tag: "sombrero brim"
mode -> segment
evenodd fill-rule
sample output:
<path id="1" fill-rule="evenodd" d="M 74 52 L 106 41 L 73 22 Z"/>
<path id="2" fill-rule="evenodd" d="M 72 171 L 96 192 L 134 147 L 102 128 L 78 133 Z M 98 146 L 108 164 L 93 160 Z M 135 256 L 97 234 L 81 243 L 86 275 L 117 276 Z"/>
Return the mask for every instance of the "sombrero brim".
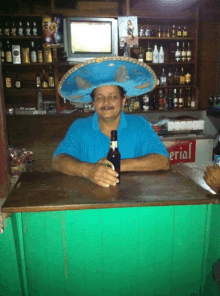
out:
<path id="1" fill-rule="evenodd" d="M 103 58 L 98 58 L 89 60 L 85 63 L 79 64 L 71 68 L 62 78 L 58 86 L 58 92 L 64 99 L 79 102 L 91 102 L 91 95 L 92 90 L 98 87 L 106 85 L 118 85 L 122 87 L 127 91 L 126 95 L 130 97 L 144 94 L 151 91 L 155 88 L 157 77 L 151 67 L 144 63 L 132 58 L 118 57 L 105 57 Z"/>

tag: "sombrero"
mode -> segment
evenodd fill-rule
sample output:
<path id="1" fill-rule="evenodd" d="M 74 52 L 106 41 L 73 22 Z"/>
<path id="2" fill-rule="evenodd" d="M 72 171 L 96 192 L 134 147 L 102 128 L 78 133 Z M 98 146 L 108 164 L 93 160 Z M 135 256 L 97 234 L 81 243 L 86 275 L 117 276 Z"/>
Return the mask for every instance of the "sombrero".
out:
<path id="1" fill-rule="evenodd" d="M 58 86 L 58 92 L 64 99 L 69 101 L 86 103 L 92 100 L 90 96 L 92 90 L 98 87 L 106 85 L 118 85 L 122 87 L 127 91 L 126 95 L 130 97 L 134 96 L 138 96 L 149 92 L 155 88 L 157 78 L 150 66 L 133 58 L 115 56 L 117 57 L 108 57 L 92 59 L 85 62 L 86 63 L 79 64 L 71 68 L 62 78 Z"/>

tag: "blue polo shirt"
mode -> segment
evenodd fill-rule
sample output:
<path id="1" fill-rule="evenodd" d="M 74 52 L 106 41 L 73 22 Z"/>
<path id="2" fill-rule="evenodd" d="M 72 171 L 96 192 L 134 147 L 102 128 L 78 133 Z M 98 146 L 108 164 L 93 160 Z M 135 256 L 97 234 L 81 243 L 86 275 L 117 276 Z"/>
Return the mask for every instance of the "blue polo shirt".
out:
<path id="1" fill-rule="evenodd" d="M 97 163 L 101 158 L 106 157 L 110 146 L 110 139 L 100 130 L 97 112 L 94 115 L 87 118 L 79 119 L 75 120 L 70 127 L 64 139 L 60 143 L 54 153 L 53 157 L 59 154 L 63 154 L 64 153 L 74 157 L 80 161 L 92 163 Z M 136 115 L 129 115 L 122 112 L 121 114 L 120 123 L 117 130 L 118 138 L 118 148 L 121 155 L 121 159 L 135 158 L 154 153 L 163 155 L 169 157 L 169 155 L 165 147 L 149 123 L 144 117 Z"/>

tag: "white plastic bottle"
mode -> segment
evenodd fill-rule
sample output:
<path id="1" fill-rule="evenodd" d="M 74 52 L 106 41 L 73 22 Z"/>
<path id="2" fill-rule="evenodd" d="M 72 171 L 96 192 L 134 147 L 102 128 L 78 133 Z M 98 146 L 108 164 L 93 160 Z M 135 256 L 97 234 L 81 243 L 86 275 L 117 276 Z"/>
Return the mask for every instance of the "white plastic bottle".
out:
<path id="1" fill-rule="evenodd" d="M 160 47 L 159 56 L 159 63 L 164 63 L 164 52 L 162 44 Z"/>
<path id="2" fill-rule="evenodd" d="M 158 63 L 159 61 L 159 54 L 156 43 L 154 46 L 153 55 L 153 63 Z"/>

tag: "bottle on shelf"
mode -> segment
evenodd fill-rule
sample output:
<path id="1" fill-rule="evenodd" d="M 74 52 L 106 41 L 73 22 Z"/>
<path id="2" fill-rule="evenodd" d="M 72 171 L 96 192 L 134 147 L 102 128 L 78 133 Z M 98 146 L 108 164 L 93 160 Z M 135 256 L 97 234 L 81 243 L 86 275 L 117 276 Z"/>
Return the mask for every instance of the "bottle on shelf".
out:
<path id="1" fill-rule="evenodd" d="M 169 110 L 173 109 L 173 94 L 172 89 L 169 89 L 168 96 L 168 109 L 171 109 Z"/>
<path id="2" fill-rule="evenodd" d="M 182 37 L 182 31 L 180 26 L 178 26 L 177 33 L 177 37 Z"/>
<path id="3" fill-rule="evenodd" d="M 29 64 L 30 62 L 30 48 L 28 47 L 22 47 L 21 51 L 22 53 L 22 63 L 25 64 Z"/>
<path id="4" fill-rule="evenodd" d="M 17 37 L 17 29 L 15 25 L 15 22 L 12 22 L 11 32 L 11 36 L 15 37 L 16 35 Z"/>
<path id="5" fill-rule="evenodd" d="M 161 37 L 165 38 L 166 36 L 166 29 L 167 28 L 163 27 L 161 35 Z"/>
<path id="6" fill-rule="evenodd" d="M 44 89 L 48 88 L 48 82 L 46 78 L 45 70 L 43 70 L 42 81 L 41 85 L 43 89 L 44 87 Z"/>
<path id="7" fill-rule="evenodd" d="M 184 69 L 182 66 L 180 74 L 180 85 L 184 85 L 185 83 L 185 76 Z"/>
<path id="8" fill-rule="evenodd" d="M 16 89 L 21 89 L 22 88 L 22 84 L 21 80 L 19 76 L 19 74 L 17 74 L 14 85 Z"/>
<path id="9" fill-rule="evenodd" d="M 127 43 L 125 41 L 123 51 L 123 55 L 124 57 L 128 57 L 129 56 L 128 51 Z M 44 62 L 48 62 L 46 60 L 48 59 L 44 59 L 46 61 Z M 45 53 L 45 50 L 44 51 Z"/>
<path id="10" fill-rule="evenodd" d="M 13 64 L 21 64 L 21 58 L 20 45 L 12 45 L 12 56 Z"/>
<path id="11" fill-rule="evenodd" d="M 154 94 L 152 102 L 152 108 L 153 110 L 157 110 L 158 108 L 158 100 L 156 96 L 155 91 Z"/>
<path id="12" fill-rule="evenodd" d="M 218 136 L 218 141 L 216 145 L 213 150 L 213 157 L 214 163 L 218 164 L 220 167 L 220 136 L 219 134 Z M 220 134 L 220 130 L 219 133 Z"/>
<path id="13" fill-rule="evenodd" d="M 151 48 L 149 42 L 148 45 L 145 55 L 145 61 L 148 63 L 152 63 L 153 57 L 152 49 Z"/>
<path id="14" fill-rule="evenodd" d="M 36 74 L 36 88 L 41 88 L 41 77 L 38 71 Z"/>
<path id="15" fill-rule="evenodd" d="M 52 72 L 51 66 L 49 71 L 48 78 L 48 84 L 49 88 L 54 88 L 55 86 L 54 74 Z"/>
<path id="16" fill-rule="evenodd" d="M 121 157 L 120 153 L 118 149 L 117 132 L 116 130 L 112 130 L 111 133 L 111 138 L 110 147 L 109 151 L 107 155 L 107 160 L 109 164 L 109 166 L 115 170 L 118 174 L 118 178 L 120 181 L 120 167 Z"/>
<path id="17" fill-rule="evenodd" d="M 18 30 L 18 36 L 20 36 L 20 37 L 24 36 L 24 30 L 22 22 L 20 20 Z"/>
<path id="18" fill-rule="evenodd" d="M 172 67 L 170 67 L 170 68 L 167 75 L 167 84 L 170 85 L 174 85 L 174 74 L 172 70 Z"/>
<path id="19" fill-rule="evenodd" d="M 7 20 L 5 23 L 4 32 L 4 36 L 8 36 L 6 37 L 10 36 L 10 30 Z"/>
<path id="20" fill-rule="evenodd" d="M 7 40 L 6 47 L 6 63 L 12 63 L 12 50 L 10 44 L 9 40 L 8 42 Z"/>
<path id="21" fill-rule="evenodd" d="M 188 64 L 187 70 L 185 76 L 185 85 L 190 85 L 191 83 L 191 76 L 189 66 Z"/>
<path id="22" fill-rule="evenodd" d="M 31 30 L 30 23 L 28 20 L 26 23 L 25 35 L 27 36 L 31 36 Z"/>
<path id="23" fill-rule="evenodd" d="M 180 62 L 181 58 L 181 53 L 180 49 L 179 42 L 177 42 L 176 47 L 175 56 L 175 60 L 176 62 Z"/>
<path id="24" fill-rule="evenodd" d="M 172 37 L 175 38 L 176 36 L 176 28 L 174 24 L 172 27 Z"/>
<path id="25" fill-rule="evenodd" d="M 162 37 L 162 35 L 160 26 L 159 25 L 157 32 L 157 37 L 160 37 L 158 38 Z"/>
<path id="26" fill-rule="evenodd" d="M 149 111 L 150 107 L 150 101 L 148 93 L 147 95 L 146 93 L 143 97 L 143 111 L 146 111 L 144 112 Z"/>
<path id="27" fill-rule="evenodd" d="M 166 29 L 165 37 L 168 38 L 172 37 L 171 36 L 170 32 L 170 28 L 169 25 Z"/>
<path id="28" fill-rule="evenodd" d="M 8 71 L 6 72 L 5 81 L 5 87 L 8 89 L 12 88 L 12 80 L 10 75 Z"/>
<path id="29" fill-rule="evenodd" d="M 2 23 L 0 23 L 0 36 L 3 36 L 3 30 Z"/>
<path id="30" fill-rule="evenodd" d="M 156 43 L 154 46 L 153 55 L 153 63 L 158 63 L 159 61 L 159 54 Z"/>
<path id="31" fill-rule="evenodd" d="M 5 50 L 4 50 L 2 42 L 0 42 L 0 46 L 1 58 L 1 63 L 5 63 Z"/>
<path id="32" fill-rule="evenodd" d="M 178 105 L 178 106 L 180 109 L 184 108 L 184 103 L 183 90 L 181 87 L 179 90 Z"/>
<path id="33" fill-rule="evenodd" d="M 148 37 L 152 36 L 151 35 L 151 31 L 149 25 L 147 24 L 145 32 L 145 36 Z"/>
<path id="34" fill-rule="evenodd" d="M 38 31 L 37 27 L 36 22 L 33 22 L 32 30 L 32 34 L 33 36 L 37 36 L 38 35 Z"/>
<path id="35" fill-rule="evenodd" d="M 180 74 L 177 66 L 174 73 L 174 85 L 179 85 L 180 83 Z"/>
<path id="36" fill-rule="evenodd" d="M 159 57 L 158 62 L 160 63 L 164 63 L 164 52 L 162 44 L 160 47 L 159 53 Z"/>
<path id="37" fill-rule="evenodd" d="M 145 35 L 143 26 L 141 26 L 139 32 L 139 37 L 144 37 Z"/>
<path id="38" fill-rule="evenodd" d="M 177 89 L 174 89 L 173 92 L 173 109 L 178 109 L 178 102 Z"/>
<path id="39" fill-rule="evenodd" d="M 190 87 L 187 87 L 186 90 L 186 98 L 185 107 L 187 108 L 191 108 L 191 91 Z"/>
<path id="40" fill-rule="evenodd" d="M 186 62 L 186 59 L 187 51 L 185 47 L 185 43 L 184 41 L 182 47 L 181 56 L 182 62 Z"/>
<path id="41" fill-rule="evenodd" d="M 191 107 L 192 109 L 196 108 L 196 104 L 195 97 L 196 96 L 192 95 L 191 100 Z"/>
<path id="42" fill-rule="evenodd" d="M 164 99 L 164 110 L 168 110 L 169 109 L 168 106 L 168 90 L 169 89 L 165 88 Z"/>
<path id="43" fill-rule="evenodd" d="M 37 51 L 37 59 L 38 63 L 43 63 L 43 53 L 41 45 L 39 43 Z"/>
<path id="44" fill-rule="evenodd" d="M 144 62 L 144 55 L 142 47 L 140 47 L 138 57 L 138 61 L 143 62 Z"/>
<path id="45" fill-rule="evenodd" d="M 188 45 L 186 53 L 186 58 L 187 62 L 190 62 L 192 57 L 192 54 L 190 42 L 188 42 Z"/>
<path id="46" fill-rule="evenodd" d="M 165 99 L 163 93 L 163 91 L 161 90 L 159 90 L 158 106 L 159 111 L 160 110 L 164 110 L 165 108 Z"/>
<path id="47" fill-rule="evenodd" d="M 140 103 L 138 98 L 136 97 L 134 101 L 133 107 L 134 111 L 136 111 L 140 109 Z"/>
<path id="48" fill-rule="evenodd" d="M 36 63 L 37 61 L 37 51 L 36 51 L 34 42 L 32 40 L 31 44 L 30 55 L 30 59 L 31 63 Z"/>
<path id="49" fill-rule="evenodd" d="M 166 86 L 167 82 L 167 78 L 164 67 L 162 70 L 162 73 L 160 77 L 160 85 L 162 86 Z"/>
<path id="50" fill-rule="evenodd" d="M 188 32 L 186 27 L 185 26 L 183 27 L 182 36 L 184 37 L 188 37 Z"/>

